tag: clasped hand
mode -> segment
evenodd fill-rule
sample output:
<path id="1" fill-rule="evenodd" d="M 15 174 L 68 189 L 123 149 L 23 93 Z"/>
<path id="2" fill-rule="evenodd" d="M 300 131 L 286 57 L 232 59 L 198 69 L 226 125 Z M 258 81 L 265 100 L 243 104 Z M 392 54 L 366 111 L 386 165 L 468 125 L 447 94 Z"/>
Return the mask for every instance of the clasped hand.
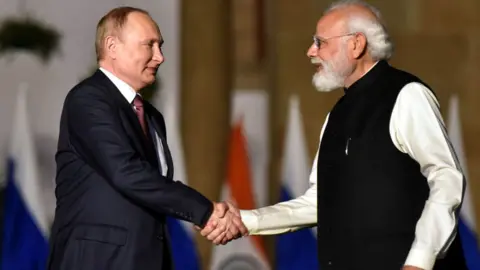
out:
<path id="1" fill-rule="evenodd" d="M 227 243 L 232 240 L 248 235 L 248 231 L 241 219 L 240 212 L 233 204 L 226 202 L 220 202 L 218 203 L 214 202 L 214 208 L 213 212 L 210 217 L 203 229 L 195 227 L 200 231 L 201 235 L 205 237 L 210 241 L 217 245 L 221 244 L 223 245 Z"/>

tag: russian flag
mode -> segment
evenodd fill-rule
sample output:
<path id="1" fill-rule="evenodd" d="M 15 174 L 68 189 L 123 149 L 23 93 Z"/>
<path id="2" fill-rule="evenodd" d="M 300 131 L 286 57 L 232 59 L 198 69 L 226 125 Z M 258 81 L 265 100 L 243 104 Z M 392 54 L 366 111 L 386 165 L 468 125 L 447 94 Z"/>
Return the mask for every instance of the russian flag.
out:
<path id="1" fill-rule="evenodd" d="M 43 200 L 43 195 L 36 158 L 35 146 L 28 119 L 26 99 L 26 86 L 22 85 L 18 91 L 18 98 L 14 115 L 13 129 L 12 129 L 9 154 L 7 163 L 7 183 L 5 191 L 5 207 L 3 233 L 1 270 L 38 270 L 45 269 L 48 255 L 48 243 L 49 229 L 46 205 Z"/>
<path id="2" fill-rule="evenodd" d="M 302 118 L 298 96 L 292 96 L 290 99 L 290 104 L 284 148 L 284 153 L 282 167 L 282 180 L 280 201 L 287 201 L 303 195 L 309 186 L 309 161 L 306 143 L 303 129 Z M 276 269 L 280 270 L 313 269 L 319 269 L 319 264 L 317 256 L 317 245 L 316 234 L 313 229 L 302 229 L 297 231 L 280 235 L 276 239 Z"/>
<path id="3" fill-rule="evenodd" d="M 461 237 L 464 254 L 468 269 L 473 270 L 480 269 L 480 255 L 476 227 L 475 216 L 469 186 L 471 186 L 467 184 L 462 205 L 458 227 L 460 237 Z M 448 121 L 448 132 L 453 147 L 456 153 L 464 174 L 464 177 L 468 180 L 468 172 L 463 146 L 460 115 L 459 110 L 459 103 L 457 95 L 453 95 L 450 99 Z"/>

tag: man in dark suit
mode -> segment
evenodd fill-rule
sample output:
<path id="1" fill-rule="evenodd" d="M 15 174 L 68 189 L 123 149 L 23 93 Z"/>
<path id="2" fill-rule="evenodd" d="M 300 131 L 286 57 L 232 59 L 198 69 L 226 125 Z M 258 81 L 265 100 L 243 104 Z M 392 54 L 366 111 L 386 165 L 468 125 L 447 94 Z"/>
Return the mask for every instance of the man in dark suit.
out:
<path id="1" fill-rule="evenodd" d="M 222 229 L 225 235 L 245 234 L 246 230 L 239 217 L 228 211 L 225 203 L 212 202 L 192 188 L 173 180 L 173 163 L 168 147 L 164 120 L 161 114 L 136 92 L 154 82 L 157 69 L 164 60 L 161 49 L 163 41 L 158 27 L 145 10 L 122 6 L 111 11 L 102 18 L 97 26 L 96 49 L 99 68 L 94 74 L 74 87 L 66 97 L 60 123 L 60 130 L 56 160 L 57 166 L 56 189 L 57 205 L 52 233 L 48 269 L 128 270 L 133 269 L 173 269 L 165 219 L 167 215 L 188 221 L 201 228 L 208 226 Z"/>

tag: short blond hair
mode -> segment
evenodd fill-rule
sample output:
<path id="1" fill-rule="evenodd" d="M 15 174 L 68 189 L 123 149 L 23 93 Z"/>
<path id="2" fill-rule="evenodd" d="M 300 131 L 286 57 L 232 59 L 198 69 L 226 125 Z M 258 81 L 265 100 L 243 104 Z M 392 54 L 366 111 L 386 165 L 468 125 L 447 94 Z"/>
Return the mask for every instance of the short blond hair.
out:
<path id="1" fill-rule="evenodd" d="M 121 6 L 123 7 L 118 7 L 111 10 L 105 15 L 101 18 L 97 25 L 96 33 L 95 48 L 97 57 L 97 61 L 103 60 L 104 55 L 104 41 L 106 37 L 111 35 L 118 36 L 127 21 L 129 13 L 138 12 L 150 16 L 148 12 L 142 9 L 128 6 Z"/>

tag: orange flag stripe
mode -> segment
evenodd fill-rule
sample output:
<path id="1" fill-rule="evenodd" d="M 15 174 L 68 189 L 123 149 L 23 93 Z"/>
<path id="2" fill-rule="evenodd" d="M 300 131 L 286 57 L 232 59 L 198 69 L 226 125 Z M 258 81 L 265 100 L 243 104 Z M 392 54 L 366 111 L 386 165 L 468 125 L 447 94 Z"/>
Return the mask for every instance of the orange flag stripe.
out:
<path id="1" fill-rule="evenodd" d="M 255 205 L 252 184 L 252 179 L 250 169 L 247 147 L 246 141 L 243 132 L 243 124 L 240 122 L 235 124 L 232 131 L 230 141 L 230 148 L 228 160 L 228 168 L 227 177 L 230 188 L 230 194 L 240 209 L 256 209 Z M 255 236 L 251 236 L 254 243 L 265 259 L 266 257 L 265 246 L 262 238 Z"/>

